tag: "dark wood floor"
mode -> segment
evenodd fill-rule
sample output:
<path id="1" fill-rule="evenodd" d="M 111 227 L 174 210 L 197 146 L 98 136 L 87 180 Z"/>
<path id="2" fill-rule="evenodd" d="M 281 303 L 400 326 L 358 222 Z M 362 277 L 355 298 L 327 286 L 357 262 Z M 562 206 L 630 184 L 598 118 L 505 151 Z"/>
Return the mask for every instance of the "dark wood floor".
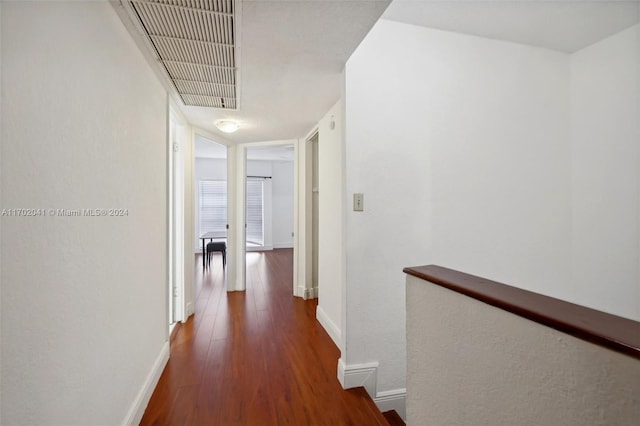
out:
<path id="1" fill-rule="evenodd" d="M 155 390 L 141 423 L 147 425 L 353 425 L 363 426 L 387 424 L 363 390 L 343 391 L 336 378 L 336 368 L 339 351 L 315 318 L 316 300 L 306 301 L 292 296 L 293 254 L 291 249 L 247 253 L 247 292 L 226 292 L 220 256 L 214 255 L 211 269 L 203 272 L 200 259 L 196 259 L 196 314 L 174 332 L 171 344 L 171 358 Z"/>

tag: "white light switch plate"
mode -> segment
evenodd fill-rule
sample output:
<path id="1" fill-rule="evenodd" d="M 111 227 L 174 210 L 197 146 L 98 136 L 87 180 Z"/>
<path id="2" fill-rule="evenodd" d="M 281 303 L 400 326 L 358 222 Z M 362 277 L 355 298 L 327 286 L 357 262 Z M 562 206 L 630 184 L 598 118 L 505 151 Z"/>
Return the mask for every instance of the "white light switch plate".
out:
<path id="1" fill-rule="evenodd" d="M 363 211 L 364 209 L 364 195 L 361 193 L 354 193 L 353 196 L 353 210 L 356 211 Z"/>

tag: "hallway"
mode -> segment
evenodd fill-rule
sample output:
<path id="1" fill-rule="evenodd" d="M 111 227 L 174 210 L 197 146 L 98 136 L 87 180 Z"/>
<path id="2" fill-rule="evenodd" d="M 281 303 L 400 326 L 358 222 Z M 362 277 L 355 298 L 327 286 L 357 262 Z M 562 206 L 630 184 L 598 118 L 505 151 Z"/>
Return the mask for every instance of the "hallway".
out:
<path id="1" fill-rule="evenodd" d="M 379 415 L 372 412 L 371 402 L 363 398 L 362 390 L 343 391 L 336 377 L 336 366 L 340 353 L 315 318 L 316 300 L 306 301 L 292 297 L 293 249 L 281 249 L 268 252 L 247 253 L 247 292 L 225 292 L 225 279 L 219 254 L 214 255 L 211 268 L 203 273 L 200 258 L 196 257 L 196 313 L 184 324 L 178 325 L 171 342 L 171 357 L 149 403 L 141 425 L 369 425 L 384 424 Z"/>

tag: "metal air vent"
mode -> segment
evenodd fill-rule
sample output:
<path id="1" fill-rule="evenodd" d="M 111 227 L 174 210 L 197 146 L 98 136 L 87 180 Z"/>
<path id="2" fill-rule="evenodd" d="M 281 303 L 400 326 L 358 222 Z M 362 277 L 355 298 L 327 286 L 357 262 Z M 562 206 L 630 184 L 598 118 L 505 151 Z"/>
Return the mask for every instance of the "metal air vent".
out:
<path id="1" fill-rule="evenodd" d="M 238 109 L 235 25 L 235 0 L 130 0 L 131 5 L 168 75 L 185 105 L 232 109 Z"/>

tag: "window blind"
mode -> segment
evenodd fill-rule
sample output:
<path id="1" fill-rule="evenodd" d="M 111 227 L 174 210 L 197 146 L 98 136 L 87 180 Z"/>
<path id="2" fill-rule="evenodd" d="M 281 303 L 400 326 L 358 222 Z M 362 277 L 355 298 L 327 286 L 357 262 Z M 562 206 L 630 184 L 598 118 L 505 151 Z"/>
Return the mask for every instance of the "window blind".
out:
<path id="1" fill-rule="evenodd" d="M 222 232 L 226 231 L 227 219 L 227 182 L 223 180 L 199 180 L 199 190 L 200 210 L 199 219 L 200 235 L 209 232 Z"/>
<path id="2" fill-rule="evenodd" d="M 246 238 L 248 243 L 253 243 L 261 246 L 264 245 L 264 234 L 263 219 L 264 213 L 263 192 L 264 181 L 255 179 L 247 179 L 247 194 L 246 217 L 247 223 Z"/>

